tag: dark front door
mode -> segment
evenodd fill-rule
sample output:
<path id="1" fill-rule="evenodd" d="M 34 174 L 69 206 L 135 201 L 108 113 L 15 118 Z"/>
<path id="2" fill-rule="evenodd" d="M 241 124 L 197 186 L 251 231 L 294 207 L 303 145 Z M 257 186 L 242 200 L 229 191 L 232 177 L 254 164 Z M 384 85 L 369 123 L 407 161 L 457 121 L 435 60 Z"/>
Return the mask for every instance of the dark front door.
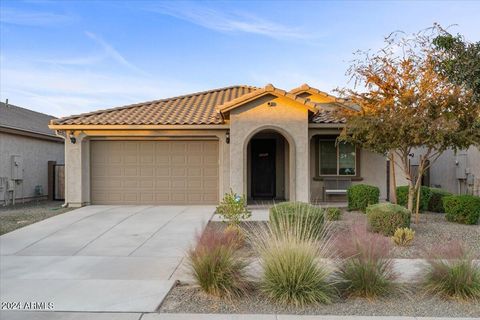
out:
<path id="1" fill-rule="evenodd" d="M 275 198 L 276 194 L 275 185 L 275 149 L 276 141 L 273 139 L 256 139 L 251 142 L 251 157 L 252 193 L 252 198 Z"/>

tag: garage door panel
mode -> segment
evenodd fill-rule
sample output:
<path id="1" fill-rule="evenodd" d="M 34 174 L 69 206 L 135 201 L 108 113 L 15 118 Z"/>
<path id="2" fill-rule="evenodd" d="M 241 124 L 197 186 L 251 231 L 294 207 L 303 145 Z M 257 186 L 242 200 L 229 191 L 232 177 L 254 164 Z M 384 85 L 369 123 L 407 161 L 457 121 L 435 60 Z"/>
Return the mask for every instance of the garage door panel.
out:
<path id="1" fill-rule="evenodd" d="M 174 166 L 172 167 L 171 168 L 171 176 L 174 180 L 177 177 L 184 177 L 186 176 L 187 168 L 184 166 Z"/>
<path id="2" fill-rule="evenodd" d="M 218 167 L 216 166 L 204 166 L 203 169 L 203 176 L 206 177 L 218 177 Z"/>
<path id="3" fill-rule="evenodd" d="M 170 145 L 170 150 L 172 154 L 180 154 L 185 155 L 187 152 L 187 146 L 188 142 L 180 141 L 176 141 L 178 142 L 168 142 Z"/>
<path id="4" fill-rule="evenodd" d="M 187 164 L 187 156 L 186 154 L 182 154 L 180 155 L 172 155 L 171 158 L 171 164 L 178 165 L 183 165 Z"/>
<path id="5" fill-rule="evenodd" d="M 91 175 L 92 203 L 101 204 L 209 204 L 218 203 L 218 141 L 91 141 Z"/>
<path id="6" fill-rule="evenodd" d="M 113 165 L 109 166 L 105 166 L 105 171 L 107 176 L 111 177 L 115 176 L 119 177 L 124 176 L 124 167 L 116 165 Z"/>
<path id="7" fill-rule="evenodd" d="M 144 166 L 140 167 L 140 176 L 143 177 L 153 177 L 155 174 L 155 168 L 150 166 Z"/>

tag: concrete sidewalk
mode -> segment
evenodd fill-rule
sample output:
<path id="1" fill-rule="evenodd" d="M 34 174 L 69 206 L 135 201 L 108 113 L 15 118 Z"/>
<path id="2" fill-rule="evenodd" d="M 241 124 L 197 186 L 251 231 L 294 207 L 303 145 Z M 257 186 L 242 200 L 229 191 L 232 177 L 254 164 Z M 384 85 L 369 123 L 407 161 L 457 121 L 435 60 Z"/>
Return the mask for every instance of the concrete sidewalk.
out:
<path id="1" fill-rule="evenodd" d="M 0 318 L 3 320 L 22 320 L 26 319 L 33 320 L 383 320 L 445 320 L 449 319 L 462 320 L 472 320 L 480 318 L 452 318 L 418 317 L 390 316 L 345 316 L 323 315 L 319 316 L 311 315 L 286 315 L 264 314 L 182 314 L 150 313 L 146 314 L 136 313 L 71 313 L 57 312 L 53 313 L 49 312 L 14 312 L 0 311 Z"/>

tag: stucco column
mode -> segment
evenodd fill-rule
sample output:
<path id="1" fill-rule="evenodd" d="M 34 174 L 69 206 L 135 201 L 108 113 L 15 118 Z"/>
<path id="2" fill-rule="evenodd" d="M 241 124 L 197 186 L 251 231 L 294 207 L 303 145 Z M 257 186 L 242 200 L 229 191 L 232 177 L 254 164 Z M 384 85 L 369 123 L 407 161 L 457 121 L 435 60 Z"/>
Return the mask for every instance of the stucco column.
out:
<path id="1" fill-rule="evenodd" d="M 230 145 L 226 141 L 226 131 L 217 134 L 219 141 L 219 182 L 220 180 L 219 189 L 219 199 L 222 199 L 225 193 L 229 192 L 230 186 Z"/>
<path id="2" fill-rule="evenodd" d="M 309 202 L 310 200 L 310 155 L 308 127 L 308 122 L 305 122 L 303 127 L 299 126 L 295 135 L 296 151 L 295 157 L 296 177 L 295 186 L 296 184 L 296 201 Z"/>
<path id="3" fill-rule="evenodd" d="M 240 194 L 246 194 L 246 186 L 243 181 L 247 179 L 244 176 L 244 166 L 246 162 L 246 155 L 244 155 L 244 146 L 245 140 L 243 136 L 241 131 L 235 125 L 231 125 L 230 134 L 229 154 L 230 162 L 230 169 L 229 171 L 230 177 L 229 181 L 230 187 L 235 193 Z"/>
<path id="4" fill-rule="evenodd" d="M 65 203 L 67 203 L 69 207 L 80 207 L 90 203 L 90 152 L 89 140 L 82 134 L 81 134 L 76 137 L 76 141 L 73 144 L 67 136 L 65 140 Z"/>

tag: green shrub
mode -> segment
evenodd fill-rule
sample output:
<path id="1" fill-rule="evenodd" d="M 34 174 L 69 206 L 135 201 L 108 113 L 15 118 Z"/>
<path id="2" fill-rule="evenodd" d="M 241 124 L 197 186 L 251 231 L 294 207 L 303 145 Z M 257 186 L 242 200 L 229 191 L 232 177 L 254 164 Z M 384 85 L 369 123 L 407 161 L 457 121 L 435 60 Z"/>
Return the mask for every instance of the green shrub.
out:
<path id="1" fill-rule="evenodd" d="M 408 228 L 410 224 L 411 213 L 405 208 L 399 205 L 388 203 L 381 203 L 367 207 L 367 218 L 369 229 L 374 232 L 382 234 L 386 236 L 392 236 L 397 228 Z"/>
<path id="2" fill-rule="evenodd" d="M 285 202 L 283 203 L 277 204 L 270 208 L 269 220 L 274 232 L 283 232 L 287 225 L 301 230 L 300 235 L 302 237 L 320 237 L 324 222 L 324 210 L 318 207 L 316 207 L 307 203 L 299 202 Z"/>
<path id="3" fill-rule="evenodd" d="M 446 215 L 446 219 L 449 221 L 472 225 L 477 223 L 479 219 L 480 215 L 480 197 L 468 195 L 453 195 L 449 196 L 445 196 L 443 199 L 443 204 L 445 209 Z"/>
<path id="4" fill-rule="evenodd" d="M 336 221 L 340 219 L 341 215 L 341 210 L 338 208 L 334 207 L 330 207 L 325 209 L 325 215 L 327 220 L 332 221 Z"/>
<path id="5" fill-rule="evenodd" d="M 480 268 L 461 244 L 455 243 L 450 243 L 436 254 L 427 260 L 427 264 L 424 269 L 423 287 L 426 292 L 447 297 L 467 300 L 480 301 Z"/>
<path id="6" fill-rule="evenodd" d="M 271 224 L 264 227 L 256 227 L 249 231 L 248 238 L 252 245 L 259 254 L 262 271 L 260 282 L 260 289 L 272 301 L 283 304 L 292 304 L 300 307 L 308 304 L 331 303 L 336 292 L 334 284 L 330 282 L 332 271 L 326 264 L 327 259 L 333 256 L 330 237 L 326 233 L 324 224 L 320 225 L 321 230 L 317 230 L 323 237 L 319 237 L 308 231 L 308 226 L 298 219 L 293 219 L 287 215 L 278 215 L 277 227 Z M 321 260 L 317 258 L 326 258 Z"/>
<path id="7" fill-rule="evenodd" d="M 233 192 L 231 189 L 230 192 L 225 194 L 224 197 L 219 205 L 216 209 L 216 213 L 220 215 L 224 221 L 233 226 L 238 226 L 238 225 L 242 219 L 247 219 L 251 217 L 251 212 L 247 208 L 247 202 L 245 196 L 240 196 Z"/>
<path id="8" fill-rule="evenodd" d="M 350 228 L 349 232 L 345 232 L 338 235 L 335 242 L 338 254 L 343 258 L 338 270 L 338 277 L 341 279 L 340 284 L 340 288 L 343 293 L 350 296 L 358 296 L 370 298 L 374 298 L 378 296 L 385 296 L 389 294 L 397 287 L 395 283 L 397 276 L 393 269 L 393 262 L 390 258 L 391 245 L 389 239 L 377 234 L 369 233 L 363 225 L 357 225 Z"/>
<path id="9" fill-rule="evenodd" d="M 446 196 L 452 195 L 452 194 L 448 192 L 441 189 L 434 188 L 430 188 L 431 194 L 431 195 L 428 206 L 428 211 L 444 213 L 445 211 L 443 204 L 443 198 Z"/>
<path id="10" fill-rule="evenodd" d="M 206 293 L 220 297 L 226 297 L 239 296 L 245 294 L 251 286 L 251 282 L 247 279 L 246 268 L 248 265 L 245 258 L 240 255 L 238 250 L 239 246 L 237 239 L 237 233 L 232 231 L 223 232 L 217 229 L 207 227 L 204 233 L 198 237 L 195 247 L 188 251 L 188 263 L 192 274 L 196 282 Z"/>
<path id="11" fill-rule="evenodd" d="M 348 202 L 348 210 L 361 210 L 363 213 L 369 205 L 379 203 L 379 196 L 380 192 L 378 187 L 362 184 L 358 184 L 352 186 L 348 188 L 347 192 Z"/>
<path id="12" fill-rule="evenodd" d="M 392 237 L 393 242 L 397 245 L 402 246 L 410 246 L 412 243 L 414 239 L 415 233 L 415 231 L 409 228 L 397 228 Z"/>
<path id="13" fill-rule="evenodd" d="M 425 186 L 421 186 L 420 195 L 419 211 L 423 212 L 423 211 L 428 211 L 431 194 L 430 188 Z M 397 204 L 407 207 L 408 203 L 408 186 L 400 186 L 396 188 L 397 194 Z M 414 203 L 414 208 L 416 208 L 416 193 L 414 199 L 413 205 Z"/>

